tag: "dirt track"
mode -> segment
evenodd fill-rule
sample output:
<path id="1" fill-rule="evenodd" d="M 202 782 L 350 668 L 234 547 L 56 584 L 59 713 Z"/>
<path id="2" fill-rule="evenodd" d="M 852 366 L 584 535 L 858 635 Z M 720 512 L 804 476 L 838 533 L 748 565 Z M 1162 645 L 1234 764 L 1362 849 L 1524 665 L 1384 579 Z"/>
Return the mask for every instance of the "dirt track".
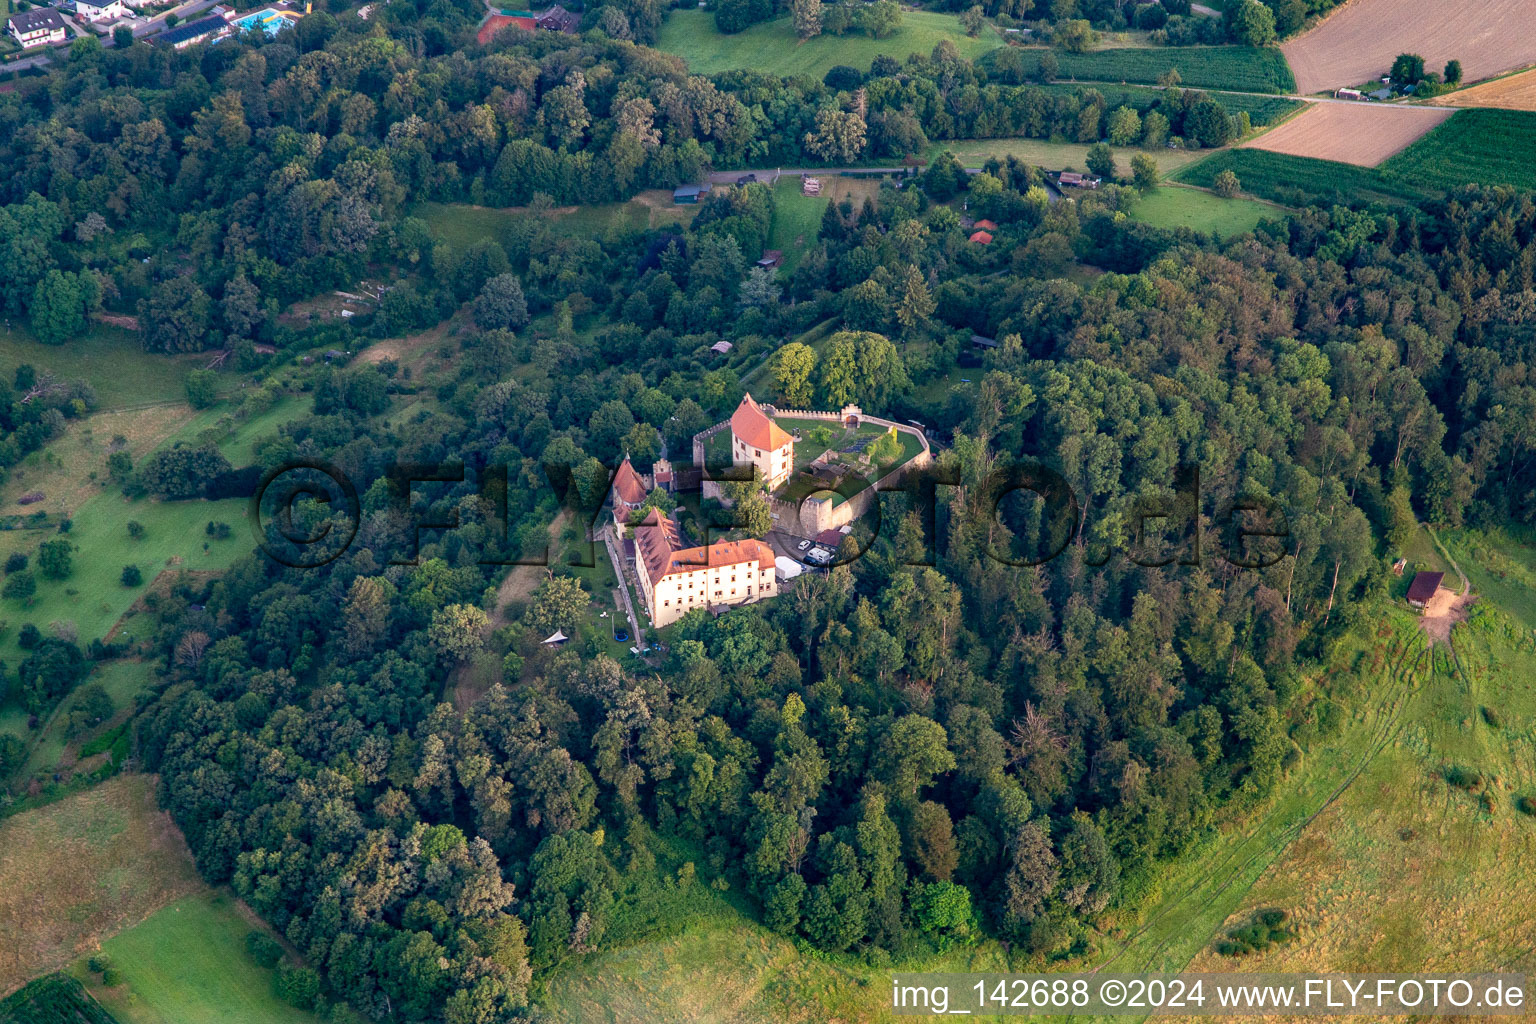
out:
<path id="1" fill-rule="evenodd" d="M 1298 91 L 1303 94 L 1358 85 L 1387 73 L 1394 58 L 1404 52 L 1423 55 L 1427 68 L 1439 72 L 1449 59 L 1461 60 L 1466 81 L 1473 81 L 1536 62 L 1536 0 L 1412 0 L 1352 0 L 1314 28 L 1281 46 L 1297 81 Z"/>
<path id="2" fill-rule="evenodd" d="M 1457 107 L 1484 107 L 1523 111 L 1536 111 L 1536 71 L 1527 71 L 1436 98 L 1432 102 L 1438 105 Z"/>
<path id="3" fill-rule="evenodd" d="M 1242 145 L 1249 147 L 1298 156 L 1337 161 L 1372 168 L 1405 148 L 1449 117 L 1455 111 L 1441 108 L 1403 107 L 1360 102 L 1356 103 L 1314 103 L 1299 115 Z"/>

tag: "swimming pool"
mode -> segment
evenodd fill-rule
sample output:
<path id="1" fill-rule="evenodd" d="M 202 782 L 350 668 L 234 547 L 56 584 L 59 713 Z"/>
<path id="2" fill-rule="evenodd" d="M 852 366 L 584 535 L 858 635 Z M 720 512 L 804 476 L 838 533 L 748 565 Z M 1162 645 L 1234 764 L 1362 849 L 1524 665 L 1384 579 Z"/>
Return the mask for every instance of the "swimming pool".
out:
<path id="1" fill-rule="evenodd" d="M 234 25 L 242 31 L 248 31 L 259 28 L 271 37 L 275 37 L 292 23 L 279 12 L 269 8 L 246 15 L 234 21 Z"/>

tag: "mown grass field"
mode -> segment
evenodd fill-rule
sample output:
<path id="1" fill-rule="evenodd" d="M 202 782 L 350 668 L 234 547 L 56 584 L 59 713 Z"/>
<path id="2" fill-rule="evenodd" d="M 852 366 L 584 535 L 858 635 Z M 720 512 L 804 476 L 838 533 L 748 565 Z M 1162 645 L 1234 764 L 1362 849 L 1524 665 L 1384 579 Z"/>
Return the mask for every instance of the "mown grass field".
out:
<path id="1" fill-rule="evenodd" d="M 1133 218 L 1160 228 L 1175 228 L 1184 227 L 1225 238 L 1251 230 L 1264 218 L 1277 218 L 1284 215 L 1284 211 L 1272 206 L 1250 200 L 1223 198 L 1210 193 L 1188 188 L 1165 186 L 1145 195 L 1135 203 L 1130 212 Z"/>
<path id="2" fill-rule="evenodd" d="M 38 579 L 38 591 L 29 606 L 14 599 L 0 600 L 0 615 L 11 627 L 0 643 L 0 658 L 15 663 L 25 656 L 14 643 L 21 622 L 34 622 L 44 631 L 56 619 L 75 623 L 82 643 L 105 635 L 160 571 L 170 569 L 199 571 L 224 569 L 252 549 L 244 500 L 159 502 L 148 498 L 132 502 L 114 493 L 103 493 L 79 509 L 68 537 L 76 546 L 73 575 L 63 580 Z M 41 542 L 57 535 L 54 531 L 0 531 L 0 559 L 14 551 L 33 553 Z M 236 535 L 223 541 L 206 538 L 203 531 L 210 520 L 231 524 Z M 119 579 L 125 564 L 139 565 L 145 583 L 138 587 L 124 587 Z M 128 521 L 139 521 L 146 529 L 143 538 L 132 541 L 127 532 Z"/>
<path id="3" fill-rule="evenodd" d="M 1295 81 L 1283 57 L 1277 48 L 1256 49 L 1240 46 L 1192 46 L 1188 47 L 1107 48 L 1080 54 L 1034 48 L 1021 49 L 1026 74 L 1034 75 L 1044 53 L 1055 52 L 1058 62 L 1057 81 L 1155 84 L 1168 70 L 1177 70 L 1183 86 L 1209 89 L 1272 93 L 1284 93 L 1294 91 Z"/>
<path id="4" fill-rule="evenodd" d="M 1536 766 L 1530 722 L 1536 711 L 1536 650 L 1529 619 L 1515 618 L 1487 598 L 1472 606 L 1470 622 L 1454 627 L 1454 651 L 1439 645 L 1409 691 L 1398 728 L 1354 784 L 1323 812 L 1258 882 L 1232 919 L 1239 922 L 1258 907 L 1278 907 L 1290 913 L 1298 940 L 1235 960 L 1207 949 L 1191 965 L 1192 970 L 1294 971 L 1529 970 L 1536 962 L 1536 925 L 1524 900 L 1512 895 L 1529 888 L 1529 865 L 1536 852 L 1536 820 L 1517 809 L 1518 799 L 1536 795 Z"/>
<path id="5" fill-rule="evenodd" d="M 784 178 L 777 182 L 774 189 L 774 212 L 769 238 L 769 247 L 783 252 L 785 271 L 792 271 L 808 248 L 815 244 L 821 221 L 829 198 L 802 196 L 799 178 Z"/>
<path id="6" fill-rule="evenodd" d="M 155 402 L 184 401 L 186 374 L 207 364 L 210 356 L 199 354 L 174 357 L 144 352 L 137 333 L 95 324 L 91 333 L 58 346 L 44 345 L 19 328 L 0 329 L 0 376 L 11 382 L 17 367 L 25 363 L 65 380 L 85 379 L 95 389 L 101 409 L 112 409 Z"/>
<path id="7" fill-rule="evenodd" d="M 952 41 L 963 58 L 974 59 L 1002 44 L 990 27 L 973 39 L 963 32 L 956 16 L 934 12 L 903 10 L 901 27 L 882 40 L 857 31 L 840 37 L 824 34 L 801 43 L 795 36 L 791 19 L 784 17 L 755 25 L 730 36 L 717 31 L 713 12 L 698 10 L 675 10 L 661 27 L 657 48 L 681 56 L 693 73 L 706 75 L 733 70 L 751 70 L 787 77 L 802 76 L 820 81 L 834 65 L 848 65 L 867 72 L 875 56 L 883 54 L 902 60 L 912 53 L 928 54 L 941 39 Z"/>
<path id="8" fill-rule="evenodd" d="M 203 888 L 179 831 L 155 803 L 155 779 L 149 776 L 127 774 L 43 807 L 0 820 L 0 996 L 37 975 L 66 965 L 101 938 L 138 923 L 159 908 Z"/>
<path id="9" fill-rule="evenodd" d="M 136 926 L 101 943 L 125 982 L 114 988 L 105 988 L 78 963 L 74 971 L 94 997 L 123 1024 L 176 1024 L 217 1021 L 221 1024 L 314 1024 L 319 1018 L 282 1002 L 273 994 L 272 973 L 255 964 L 246 951 L 245 938 L 258 924 L 244 915 L 230 897 L 205 890 L 165 907 Z"/>
<path id="10" fill-rule="evenodd" d="M 1485 109 L 1465 109 L 1375 169 L 1251 149 L 1218 151 L 1208 160 L 1182 170 L 1174 176 L 1178 180 L 1208 188 L 1221 170 L 1234 170 L 1245 192 L 1286 204 L 1359 202 L 1414 203 L 1440 195 L 1449 189 L 1469 183 L 1536 188 L 1536 163 L 1527 158 L 1531 139 L 1536 136 L 1536 113 Z"/>
<path id="11" fill-rule="evenodd" d="M 697 884 L 689 899 L 686 920 L 665 934 L 590 957 L 561 971 L 548 982 L 544 1007 L 557 1024 L 654 1021 L 669 1024 L 812 1024 L 905 1021 L 889 1012 L 891 970 L 1007 971 L 1008 957 L 996 942 L 876 969 L 854 957 L 803 952 L 792 942 L 749 919 L 728 899 Z"/>
<path id="12" fill-rule="evenodd" d="M 80 420 L 67 421 L 63 435 L 22 459 L 10 472 L 0 489 L 0 511 L 7 514 L 45 512 L 52 516 L 69 516 L 100 492 L 108 479 L 106 461 L 110 452 L 121 447 L 136 463 L 151 451 L 175 437 L 198 418 L 190 406 L 182 401 L 136 408 L 95 413 Z M 42 492 L 43 499 L 24 506 L 17 503 L 24 494 Z"/>

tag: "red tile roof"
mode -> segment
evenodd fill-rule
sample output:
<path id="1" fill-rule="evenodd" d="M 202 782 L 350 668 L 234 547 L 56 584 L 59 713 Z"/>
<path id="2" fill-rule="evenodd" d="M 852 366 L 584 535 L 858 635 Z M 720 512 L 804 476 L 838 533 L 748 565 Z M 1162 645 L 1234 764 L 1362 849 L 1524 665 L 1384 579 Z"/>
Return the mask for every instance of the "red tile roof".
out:
<path id="1" fill-rule="evenodd" d="M 629 506 L 637 506 L 643 503 L 647 495 L 643 482 L 632 466 L 627 454 L 615 475 L 611 491 L 618 500 Z"/>
<path id="2" fill-rule="evenodd" d="M 681 574 L 704 569 L 755 562 L 762 566 L 773 566 L 776 557 L 768 544 L 756 539 L 717 542 L 706 547 L 700 546 L 681 548 L 675 522 L 653 508 L 635 531 L 636 543 L 653 586 L 666 575 Z"/>
<path id="3" fill-rule="evenodd" d="M 757 449 L 768 451 L 776 450 L 791 443 L 791 437 L 767 416 L 749 394 L 746 394 L 731 419 L 731 433 L 744 443 Z"/>
<path id="4" fill-rule="evenodd" d="M 989 233 L 982 230 L 978 230 L 969 237 L 969 241 L 973 243 L 984 244 L 988 244 L 993 240 L 993 236 Z"/>
<path id="5" fill-rule="evenodd" d="M 994 231 L 997 229 L 997 224 L 989 219 L 984 218 L 975 222 L 974 227 L 981 230 Z"/>

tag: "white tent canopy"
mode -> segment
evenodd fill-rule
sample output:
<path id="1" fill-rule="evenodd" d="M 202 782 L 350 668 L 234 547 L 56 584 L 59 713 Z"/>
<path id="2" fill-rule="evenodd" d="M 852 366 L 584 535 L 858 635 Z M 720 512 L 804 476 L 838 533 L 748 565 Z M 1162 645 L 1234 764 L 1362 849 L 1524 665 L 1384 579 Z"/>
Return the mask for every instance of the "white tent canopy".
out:
<path id="1" fill-rule="evenodd" d="M 776 557 L 775 562 L 776 571 L 784 579 L 792 579 L 803 573 L 803 566 L 794 559 L 782 555 Z"/>
<path id="2" fill-rule="evenodd" d="M 545 644 L 556 644 L 564 642 L 569 639 L 562 631 L 558 630 L 553 634 L 541 642 Z"/>

